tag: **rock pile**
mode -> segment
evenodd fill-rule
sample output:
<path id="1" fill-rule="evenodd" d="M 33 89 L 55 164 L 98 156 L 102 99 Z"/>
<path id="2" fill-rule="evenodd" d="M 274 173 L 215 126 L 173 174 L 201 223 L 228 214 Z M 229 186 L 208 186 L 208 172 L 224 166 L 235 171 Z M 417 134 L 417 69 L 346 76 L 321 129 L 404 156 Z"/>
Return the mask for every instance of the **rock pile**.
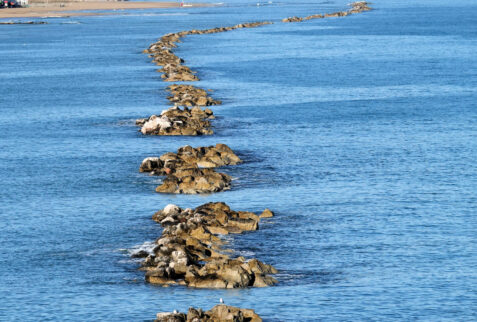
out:
<path id="1" fill-rule="evenodd" d="M 347 16 L 351 14 L 360 13 L 364 11 L 368 11 L 372 9 L 368 6 L 368 2 L 364 1 L 359 1 L 351 4 L 350 3 L 351 9 L 344 11 L 337 12 L 326 14 L 316 14 L 308 16 L 303 18 L 299 17 L 291 17 L 283 19 L 282 22 L 288 23 L 291 22 L 301 22 L 305 20 L 318 19 L 333 17 L 342 17 Z"/>
<path id="2" fill-rule="evenodd" d="M 196 288 L 226 288 L 265 287 L 275 284 L 276 280 L 268 274 L 276 274 L 277 270 L 270 265 L 265 264 L 256 259 L 247 260 L 242 257 L 230 258 L 221 247 L 224 243 L 217 235 L 257 230 L 260 219 L 274 214 L 267 209 L 260 216 L 250 212 L 234 211 L 224 203 L 208 203 L 193 209 L 183 209 L 175 205 L 169 205 L 155 214 L 152 218 L 164 227 L 162 235 L 155 243 L 156 245 L 151 254 L 143 253 L 144 260 L 141 268 L 146 271 L 146 281 L 155 284 L 166 286 L 173 284 L 184 285 Z"/>
<path id="3" fill-rule="evenodd" d="M 172 174 L 167 175 L 162 184 L 156 188 L 156 192 L 162 193 L 183 194 L 202 194 L 218 192 L 230 189 L 230 186 L 232 179 L 228 174 L 220 173 L 208 168 L 202 169 L 195 168 L 197 169 L 178 169 Z"/>
<path id="4" fill-rule="evenodd" d="M 202 309 L 189 308 L 188 313 L 171 313 L 167 312 L 157 313 L 155 322 L 184 322 L 188 321 L 203 322 L 232 321 L 237 322 L 260 322 L 263 320 L 251 309 L 246 309 L 230 306 L 224 304 L 220 304 L 215 306 L 210 310 L 204 312 Z"/>
<path id="5" fill-rule="evenodd" d="M 214 146 L 194 148 L 190 146 L 184 146 L 178 149 L 176 153 L 166 153 L 159 157 L 149 157 L 143 160 L 139 169 L 140 172 L 149 172 L 154 175 L 167 175 L 175 173 L 177 169 L 209 168 L 213 168 L 228 165 L 236 165 L 243 162 L 226 144 L 217 144 Z"/>
<path id="6" fill-rule="evenodd" d="M 140 132 L 146 135 L 186 135 L 190 136 L 205 135 L 210 135 L 214 133 L 211 129 L 210 119 L 214 119 L 213 112 L 209 109 L 202 110 L 201 108 L 196 106 L 191 109 L 185 107 L 182 109 L 175 107 L 170 108 L 162 112 L 159 116 L 153 115 L 148 118 L 136 120 L 136 125 L 141 126 Z"/>
<path id="7" fill-rule="evenodd" d="M 222 103 L 221 101 L 212 99 L 205 90 L 195 87 L 191 85 L 178 85 L 174 84 L 167 87 L 167 90 L 173 95 L 166 98 L 177 106 L 183 106 L 187 107 L 196 106 L 204 106 L 219 105 Z"/>

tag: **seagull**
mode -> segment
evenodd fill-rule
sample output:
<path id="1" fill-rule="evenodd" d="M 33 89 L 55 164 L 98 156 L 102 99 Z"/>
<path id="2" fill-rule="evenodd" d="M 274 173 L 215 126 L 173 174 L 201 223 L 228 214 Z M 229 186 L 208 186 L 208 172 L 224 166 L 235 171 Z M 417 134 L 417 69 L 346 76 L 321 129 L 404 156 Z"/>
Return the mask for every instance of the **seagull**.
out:
<path id="1" fill-rule="evenodd" d="M 219 301 L 222 305 L 224 302 L 223 298 L 220 298 Z"/>
<path id="2" fill-rule="evenodd" d="M 173 313 L 176 314 L 179 312 L 176 310 L 174 310 Z"/>

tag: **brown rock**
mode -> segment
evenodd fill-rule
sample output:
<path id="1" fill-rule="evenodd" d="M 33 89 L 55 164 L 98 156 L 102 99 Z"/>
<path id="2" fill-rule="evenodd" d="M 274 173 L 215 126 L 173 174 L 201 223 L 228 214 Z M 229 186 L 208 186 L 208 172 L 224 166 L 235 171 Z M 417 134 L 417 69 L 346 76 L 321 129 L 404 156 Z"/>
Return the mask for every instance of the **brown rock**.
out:
<path id="1" fill-rule="evenodd" d="M 164 312 L 160 313 L 157 313 L 155 322 L 186 322 L 187 318 L 187 315 L 183 313 L 175 313 Z"/>
<path id="2" fill-rule="evenodd" d="M 260 218 L 269 218 L 274 216 L 274 213 L 269 209 L 267 208 L 261 213 Z"/>

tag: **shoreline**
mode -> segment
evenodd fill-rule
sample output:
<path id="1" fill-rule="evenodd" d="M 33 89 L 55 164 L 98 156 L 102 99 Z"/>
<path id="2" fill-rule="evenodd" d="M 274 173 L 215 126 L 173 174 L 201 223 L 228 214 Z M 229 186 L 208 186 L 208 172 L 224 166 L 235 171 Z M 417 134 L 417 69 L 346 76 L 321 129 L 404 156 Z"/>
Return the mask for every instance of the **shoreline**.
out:
<path id="1" fill-rule="evenodd" d="M 58 3 L 43 4 L 25 8 L 5 8 L 0 10 L 0 19 L 40 18 L 66 17 L 73 16 L 86 16 L 113 15 L 122 13 L 126 10 L 153 9 L 181 8 L 180 2 L 139 2 L 117 1 L 84 1 L 82 2 L 74 2 Z M 188 4 L 182 8 L 201 7 L 208 6 L 207 4 Z"/>

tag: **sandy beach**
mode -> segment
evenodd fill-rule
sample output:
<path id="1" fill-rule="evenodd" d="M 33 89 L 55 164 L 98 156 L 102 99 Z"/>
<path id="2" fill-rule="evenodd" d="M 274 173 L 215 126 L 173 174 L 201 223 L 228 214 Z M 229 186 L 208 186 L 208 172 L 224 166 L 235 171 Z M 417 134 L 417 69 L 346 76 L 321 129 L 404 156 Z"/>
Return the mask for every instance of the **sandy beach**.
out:
<path id="1" fill-rule="evenodd" d="M 176 7 L 180 7 L 180 2 L 142 2 L 96 1 L 85 1 L 83 2 L 64 2 L 33 4 L 29 7 L 25 8 L 8 8 L 0 9 L 0 18 L 7 18 L 11 19 L 24 18 L 64 17 L 71 16 L 103 15 L 118 14 L 118 11 L 134 9 L 174 8 Z M 203 4 L 186 4 L 185 7 L 191 7 L 204 6 Z"/>

